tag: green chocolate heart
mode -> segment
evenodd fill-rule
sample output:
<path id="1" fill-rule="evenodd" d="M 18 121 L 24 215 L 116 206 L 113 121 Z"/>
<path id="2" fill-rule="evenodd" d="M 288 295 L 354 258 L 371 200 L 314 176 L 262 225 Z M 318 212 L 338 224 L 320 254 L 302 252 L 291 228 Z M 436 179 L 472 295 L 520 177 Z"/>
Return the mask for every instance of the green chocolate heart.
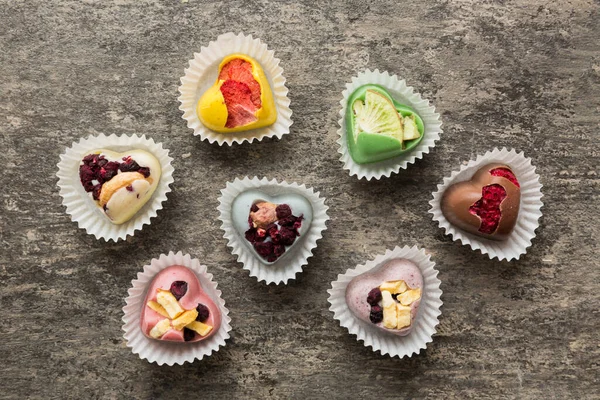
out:
<path id="1" fill-rule="evenodd" d="M 389 93 L 381 86 L 369 84 L 360 87 L 355 90 L 350 97 L 347 104 L 346 117 L 346 127 L 348 147 L 351 156 L 356 163 L 361 164 L 373 163 L 385 160 L 410 152 L 417 146 L 424 136 L 424 125 L 422 120 L 418 114 L 408 106 L 399 103 L 391 97 Z M 404 117 L 410 116 L 414 115 L 417 128 L 420 134 L 419 138 L 402 142 L 395 138 L 389 136 L 364 132 L 360 132 L 355 136 L 355 116 L 353 110 L 354 102 L 361 99 L 364 103 L 367 90 L 375 91 L 383 95 L 391 101 L 398 112 Z"/>

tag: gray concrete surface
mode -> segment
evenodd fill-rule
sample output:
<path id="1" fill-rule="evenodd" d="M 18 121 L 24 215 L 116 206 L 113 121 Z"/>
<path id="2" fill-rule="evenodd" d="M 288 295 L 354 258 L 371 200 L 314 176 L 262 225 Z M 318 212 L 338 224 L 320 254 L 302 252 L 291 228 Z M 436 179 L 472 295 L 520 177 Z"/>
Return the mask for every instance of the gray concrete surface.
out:
<path id="1" fill-rule="evenodd" d="M 0 399 L 167 398 L 529 398 L 600 398 L 600 280 L 598 259 L 600 84 L 600 3 L 596 1 L 420 1 L 416 2 L 244 1 L 4 1 L 0 1 L 0 185 L 2 189 L 0 215 L 0 355 Z M 292 132 L 282 140 L 222 148 L 197 140 L 183 122 L 176 102 L 178 81 L 193 52 L 226 31 L 250 33 L 265 40 L 283 62 L 294 113 Z M 126 242 L 108 244 L 94 239 L 71 222 L 60 202 L 55 175 L 60 152 L 73 141 L 97 132 L 123 134 L 144 133 L 164 143 L 175 157 L 176 183 L 165 207 L 153 224 Z M 221 284 L 235 327 L 227 347 L 205 361 L 170 368 L 151 365 L 131 353 L 122 340 L 121 309 L 130 281 L 151 258 L 169 250 L 181 250 L 200 257 Z M 391 359 L 372 352 L 336 324 L 327 308 L 327 290 L 337 274 L 398 244 L 421 245 L 432 254 L 440 269 L 444 304 L 439 331 L 429 349 L 410 359 Z M 429 197 L 438 182 L 458 164 L 497 146 L 515 147 L 532 157 L 542 177 L 545 207 L 538 235 L 526 256 L 511 264 L 493 261 L 446 238 L 427 214 Z M 217 221 L 217 197 L 225 182 L 249 174 L 303 182 L 323 192 L 331 208 L 329 228 L 304 273 L 289 286 L 265 286 L 250 278 L 228 251 Z M 436 105 L 443 117 L 445 135 L 432 154 L 399 175 L 371 184 L 348 176 L 338 159 L 336 140 L 338 102 L 345 83 L 364 68 L 377 68 L 399 74 Z"/>

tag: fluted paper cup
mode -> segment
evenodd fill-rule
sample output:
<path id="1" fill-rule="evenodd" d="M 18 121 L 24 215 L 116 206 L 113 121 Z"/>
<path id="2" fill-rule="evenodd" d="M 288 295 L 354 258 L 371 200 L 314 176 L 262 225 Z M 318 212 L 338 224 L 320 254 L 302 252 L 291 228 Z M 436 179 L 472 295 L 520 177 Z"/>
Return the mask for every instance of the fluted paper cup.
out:
<path id="1" fill-rule="evenodd" d="M 439 226 L 456 241 L 488 255 L 490 259 L 496 258 L 509 261 L 520 258 L 532 244 L 532 240 L 536 235 L 535 231 L 539 226 L 539 219 L 542 215 L 541 208 L 543 204 L 541 200 L 543 195 L 541 191 L 542 185 L 539 180 L 539 175 L 535 173 L 535 168 L 532 164 L 530 158 L 525 157 L 523 152 L 518 153 L 513 149 L 509 150 L 496 148 L 461 166 L 459 170 L 453 171 L 449 177 L 444 178 L 443 183 L 437 186 L 437 191 L 433 193 L 433 199 L 428 203 L 432 206 L 429 211 L 433 216 L 433 220 L 438 222 Z M 521 194 L 519 212 L 516 224 L 508 238 L 502 241 L 491 240 L 469 233 L 454 226 L 446 219 L 441 210 L 441 201 L 444 191 L 454 183 L 470 180 L 479 168 L 491 163 L 499 163 L 508 165 L 515 174 L 520 186 Z"/>
<path id="2" fill-rule="evenodd" d="M 194 53 L 194 57 L 189 63 L 178 89 L 180 93 L 178 100 L 181 104 L 179 108 L 183 113 L 183 117 L 187 122 L 187 126 L 193 130 L 194 135 L 199 136 L 204 140 L 220 145 L 227 144 L 260 141 L 265 138 L 279 138 L 288 133 L 292 124 L 290 102 L 287 96 L 288 92 L 279 59 L 274 57 L 274 50 L 269 50 L 266 44 L 250 35 L 246 35 L 229 32 L 220 36 L 206 47 L 202 47 L 200 53 Z M 218 66 L 226 56 L 236 53 L 245 54 L 258 62 L 262 67 L 272 90 L 277 112 L 277 120 L 270 126 L 240 132 L 222 133 L 213 131 L 204 126 L 198 117 L 196 109 L 198 101 L 204 92 L 215 84 L 218 74 Z"/>
<path id="3" fill-rule="evenodd" d="M 232 254 L 237 255 L 237 260 L 243 264 L 243 268 L 249 271 L 250 275 L 268 284 L 273 283 L 287 283 L 290 279 L 294 279 L 297 273 L 302 272 L 303 266 L 307 264 L 317 243 L 326 227 L 326 223 L 329 218 L 327 214 L 328 208 L 325 204 L 325 199 L 311 188 L 295 183 L 279 182 L 275 179 L 271 180 L 246 177 L 240 180 L 236 178 L 233 182 L 228 182 L 225 189 L 221 190 L 222 195 L 219 199 L 218 209 L 220 213 L 221 228 L 224 232 L 224 238 L 228 240 L 228 246 L 232 248 Z M 249 190 L 257 190 L 271 197 L 289 194 L 302 196 L 310 203 L 312 210 L 312 219 L 309 229 L 296 239 L 300 243 L 295 243 L 287 250 L 285 254 L 272 263 L 267 263 L 260 260 L 258 255 L 251 249 L 244 236 L 235 226 L 233 220 L 233 203 L 238 196 Z"/>
<path id="4" fill-rule="evenodd" d="M 442 132 L 440 115 L 435 111 L 435 107 L 430 104 L 428 100 L 422 98 L 419 93 L 415 93 L 413 88 L 407 85 L 404 79 L 400 79 L 397 75 L 390 75 L 387 71 L 381 72 L 377 69 L 373 71 L 367 70 L 352 78 L 351 82 L 346 84 L 346 88 L 342 93 L 338 135 L 339 153 L 341 154 L 340 161 L 344 164 L 343 168 L 349 171 L 350 176 L 356 175 L 358 179 L 366 178 L 368 182 L 372 179 L 378 180 L 382 177 L 390 177 L 392 173 L 399 173 L 400 169 L 404 169 L 431 151 Z M 360 87 L 368 84 L 376 84 L 385 88 L 392 98 L 399 102 L 412 108 L 422 118 L 424 125 L 424 133 L 421 142 L 411 151 L 390 159 L 368 164 L 358 164 L 352 158 L 348 148 L 346 118 L 347 104 L 350 96 Z"/>
<path id="5" fill-rule="evenodd" d="M 157 211 L 162 209 L 162 203 L 167 200 L 167 195 L 171 190 L 170 186 L 174 181 L 173 175 L 174 169 L 171 163 L 173 159 L 169 155 L 169 150 L 165 149 L 161 143 L 155 143 L 153 139 L 135 135 L 127 136 L 107 135 L 101 134 L 83 139 L 66 149 L 65 153 L 60 156 L 57 175 L 59 179 L 58 184 L 66 211 L 77 225 L 98 239 L 102 238 L 107 241 L 116 241 L 125 239 L 129 235 L 134 235 L 136 230 L 141 230 L 143 226 L 151 223 L 151 219 L 157 215 Z M 85 190 L 79 178 L 79 167 L 84 157 L 92 151 L 102 149 L 118 152 L 124 152 L 137 149 L 146 151 L 153 155 L 160 163 L 162 171 L 159 182 L 152 196 L 146 203 L 131 219 L 120 225 L 113 224 L 104 214 L 93 199 Z"/>
<path id="6" fill-rule="evenodd" d="M 199 260 L 181 252 L 175 253 L 171 251 L 168 255 L 162 254 L 157 258 L 151 260 L 150 264 L 143 267 L 143 271 L 137 274 L 137 279 L 132 281 L 132 286 L 128 291 L 128 296 L 125 300 L 123 323 L 124 338 L 134 354 L 138 354 L 140 358 L 159 365 L 165 364 L 169 366 L 200 360 L 218 350 L 225 345 L 231 330 L 229 311 L 225 306 L 225 302 L 221 297 L 221 291 L 217 289 L 217 284 L 213 279 L 213 275 L 207 272 L 207 267 L 201 264 Z M 148 288 L 156 275 L 166 268 L 174 265 L 185 266 L 194 272 L 198 278 L 203 290 L 219 308 L 221 313 L 221 324 L 217 332 L 208 338 L 197 342 L 185 343 L 176 343 L 151 339 L 144 335 L 140 326 L 141 317 Z"/>
<path id="7" fill-rule="evenodd" d="M 416 247 L 403 246 L 388 250 L 382 255 L 378 255 L 375 259 L 351 269 L 347 270 L 345 274 L 339 274 L 337 280 L 332 282 L 332 288 L 328 290 L 329 296 L 330 309 L 334 314 L 334 319 L 338 320 L 341 326 L 345 328 L 367 347 L 371 347 L 374 352 L 378 351 L 383 355 L 403 357 L 410 357 L 426 348 L 428 343 L 432 342 L 437 327 L 442 305 L 440 283 L 435 264 L 424 250 Z M 419 266 L 423 279 L 423 285 L 422 296 L 413 329 L 407 336 L 399 336 L 382 331 L 372 324 L 364 321 L 357 317 L 350 309 L 346 301 L 346 289 L 352 279 L 379 267 L 393 259 L 406 259 Z"/>

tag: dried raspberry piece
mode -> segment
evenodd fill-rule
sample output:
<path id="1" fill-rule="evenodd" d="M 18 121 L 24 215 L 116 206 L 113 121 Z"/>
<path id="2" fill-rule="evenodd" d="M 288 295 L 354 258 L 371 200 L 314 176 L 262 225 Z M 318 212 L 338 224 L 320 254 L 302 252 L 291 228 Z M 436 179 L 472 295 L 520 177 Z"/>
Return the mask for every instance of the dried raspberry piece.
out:
<path id="1" fill-rule="evenodd" d="M 274 254 L 277 258 L 281 256 L 285 253 L 285 246 L 284 246 L 280 244 L 275 244 L 274 247 L 273 252 Z"/>
<path id="2" fill-rule="evenodd" d="M 289 216 L 292 215 L 291 208 L 286 204 L 281 204 L 276 207 L 276 214 L 278 219 L 281 219 Z"/>
<path id="3" fill-rule="evenodd" d="M 83 159 L 83 162 L 86 164 L 95 163 L 98 157 L 98 155 L 96 154 L 88 154 L 90 155 L 86 155 Z"/>
<path id="4" fill-rule="evenodd" d="M 520 185 L 516 177 L 512 171 L 510 169 L 501 167 L 500 168 L 496 168 L 491 170 L 490 173 L 492 176 L 498 176 L 503 177 L 507 179 L 512 182 L 515 186 L 520 187 Z"/>
<path id="5" fill-rule="evenodd" d="M 280 237 L 281 235 L 280 243 L 286 246 L 289 246 L 293 244 L 296 238 L 296 234 L 295 230 L 291 229 L 288 227 L 281 227 L 279 231 Z"/>
<path id="6" fill-rule="evenodd" d="M 372 306 L 370 314 L 370 318 L 371 322 L 375 324 L 379 323 L 383 321 L 383 311 L 381 307 L 377 305 L 378 306 Z"/>
<path id="7" fill-rule="evenodd" d="M 138 172 L 144 176 L 146 178 L 148 178 L 150 175 L 150 169 L 147 167 L 140 167 L 138 171 L 136 172 Z"/>
<path id="8" fill-rule="evenodd" d="M 184 327 L 183 335 L 184 337 L 184 341 L 190 341 L 194 339 L 196 334 L 195 331 L 192 330 Z"/>
<path id="9" fill-rule="evenodd" d="M 382 297 L 381 290 L 377 287 L 371 290 L 368 294 L 367 299 L 367 303 L 373 306 L 377 305 L 379 301 L 383 300 L 382 299 Z"/>
<path id="10" fill-rule="evenodd" d="M 106 159 L 102 156 L 101 155 L 97 162 L 97 165 L 100 167 L 102 167 L 108 163 L 108 160 Z"/>
<path id="11" fill-rule="evenodd" d="M 245 232 L 245 239 L 252 243 L 256 242 L 257 233 L 255 228 L 251 228 Z"/>
<path id="12" fill-rule="evenodd" d="M 93 187 L 93 199 L 95 200 L 99 200 L 100 194 L 102 187 L 102 186 L 103 185 L 99 184 Z"/>
<path id="13" fill-rule="evenodd" d="M 500 184 L 492 184 L 482 188 L 482 198 L 475 203 L 469 208 L 469 212 L 474 215 L 478 216 L 481 220 L 479 231 L 486 234 L 493 234 L 496 230 L 500 221 L 501 215 L 500 205 L 507 195 L 506 190 Z"/>
<path id="14" fill-rule="evenodd" d="M 93 190 L 93 186 L 90 182 L 95 179 L 95 174 L 91 167 L 85 164 L 80 166 L 79 171 L 80 180 L 86 191 L 88 192 Z"/>
<path id="15" fill-rule="evenodd" d="M 186 294 L 188 287 L 188 286 L 187 282 L 183 281 L 175 281 L 171 284 L 170 291 L 177 300 L 179 300 Z"/>
<path id="16" fill-rule="evenodd" d="M 278 221 L 281 226 L 293 226 L 297 219 L 295 216 L 292 215 L 279 219 L 279 221 Z"/>
<path id="17" fill-rule="evenodd" d="M 126 190 L 129 191 L 133 192 L 131 191 L 133 191 L 133 187 L 132 185 L 128 185 L 127 187 L 126 185 Z"/>
<path id="18" fill-rule="evenodd" d="M 271 254 L 265 258 L 269 262 L 273 262 L 278 258 L 275 254 Z"/>
<path id="19" fill-rule="evenodd" d="M 303 215 L 300 215 L 296 220 L 293 225 L 294 230 L 295 229 L 299 229 L 301 226 L 303 218 L 304 219 Z"/>
<path id="20" fill-rule="evenodd" d="M 252 204 L 251 208 L 250 209 L 251 212 L 257 212 L 259 209 L 257 205 L 256 204 Z"/>
<path id="21" fill-rule="evenodd" d="M 199 303 L 196 308 L 198 315 L 196 318 L 196 321 L 203 322 L 204 322 L 209 318 L 210 312 L 207 306 L 204 305 Z"/>
<path id="22" fill-rule="evenodd" d="M 136 161 L 130 158 L 128 158 L 126 162 L 119 165 L 119 170 L 123 172 L 133 172 L 137 171 L 141 168 L 140 167 Z"/>
<path id="23" fill-rule="evenodd" d="M 253 244 L 254 248 L 259 255 L 264 258 L 268 258 L 271 255 L 273 255 L 273 248 L 274 246 L 272 242 L 258 242 Z"/>

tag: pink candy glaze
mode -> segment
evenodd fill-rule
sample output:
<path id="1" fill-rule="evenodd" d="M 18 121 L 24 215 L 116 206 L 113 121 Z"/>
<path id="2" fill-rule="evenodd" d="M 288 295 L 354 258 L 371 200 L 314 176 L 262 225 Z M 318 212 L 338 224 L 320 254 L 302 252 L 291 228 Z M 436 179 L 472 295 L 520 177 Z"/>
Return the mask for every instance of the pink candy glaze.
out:
<path id="1" fill-rule="evenodd" d="M 421 300 L 416 301 L 410 305 L 411 309 L 411 325 L 401 330 L 384 328 L 382 323 L 373 324 L 369 318 L 371 307 L 367 302 L 367 296 L 370 290 L 381 285 L 384 281 L 389 281 L 404 280 L 410 289 L 421 288 L 423 297 L 423 279 L 419 267 L 409 260 L 403 259 L 393 259 L 378 267 L 355 277 L 351 280 L 346 289 L 345 297 L 349 308 L 357 317 L 375 327 L 386 332 L 401 336 L 407 336 L 412 330 Z"/>
<path id="2" fill-rule="evenodd" d="M 179 301 L 180 305 L 186 310 L 195 309 L 199 303 L 205 305 L 209 310 L 209 318 L 204 323 L 214 327 L 207 336 L 202 337 L 197 334 L 195 338 L 187 343 L 191 343 L 203 340 L 213 335 L 219 328 L 221 321 L 221 314 L 219 308 L 203 290 L 201 285 L 195 273 L 186 267 L 178 265 L 174 265 L 166 268 L 157 274 L 151 283 L 144 301 L 143 306 L 140 325 L 143 333 L 150 338 L 149 333 L 154 326 L 165 317 L 146 306 L 147 302 L 151 300 L 156 301 L 156 297 L 157 289 L 169 290 L 173 281 L 184 281 L 188 283 L 188 288 L 186 293 Z M 183 330 L 179 331 L 172 329 L 164 334 L 159 340 L 173 341 L 178 342 L 184 342 Z"/>

